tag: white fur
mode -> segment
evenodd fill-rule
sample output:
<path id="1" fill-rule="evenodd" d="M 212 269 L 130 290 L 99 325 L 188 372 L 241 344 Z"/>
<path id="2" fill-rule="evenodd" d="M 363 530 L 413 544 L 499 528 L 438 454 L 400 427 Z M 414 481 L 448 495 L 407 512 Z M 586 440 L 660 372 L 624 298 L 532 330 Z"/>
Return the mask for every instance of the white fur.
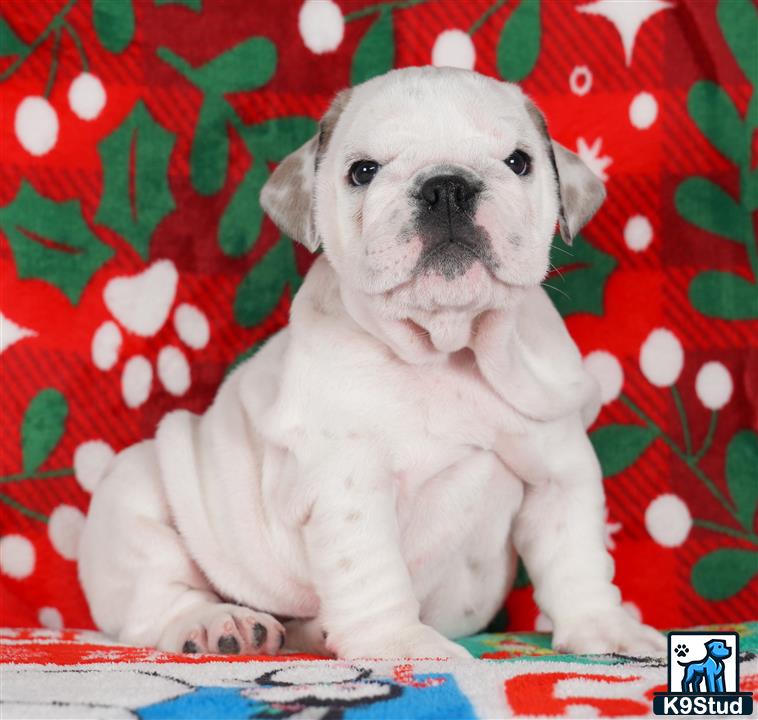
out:
<path id="1" fill-rule="evenodd" d="M 295 223 L 322 239 L 326 253 L 315 262 L 293 304 L 290 324 L 224 382 L 212 407 L 201 418 L 181 410 L 165 416 L 154 439 L 120 452 L 95 491 L 80 550 L 80 577 L 97 625 L 120 640 L 180 651 L 188 638 L 212 652 L 222 631 L 239 638 L 242 649 L 256 650 L 245 630 L 259 621 L 272 637 L 280 628 L 273 616 L 288 619 L 289 644 L 308 650 L 325 646 L 340 657 L 467 656 L 466 650 L 446 639 L 481 630 L 499 608 L 514 576 L 516 551 L 524 558 L 541 609 L 554 623 L 556 644 L 571 651 L 656 650 L 662 638 L 624 614 L 603 540 L 604 501 L 600 468 L 584 429 L 600 407 L 598 392 L 560 318 L 539 284 L 546 272 L 548 250 L 559 209 L 558 190 L 544 147 L 517 88 L 454 69 L 413 69 L 394 72 L 354 89 L 313 174 L 313 142 L 300 181 L 315 190 L 312 221 Z M 494 274 L 478 262 L 457 279 L 412 274 L 420 249 L 408 236 L 409 186 L 422 174 L 460 164 L 487 183 L 476 218 L 489 232 L 499 264 Z M 384 166 L 368 188 L 349 188 L 344 179 L 351 160 L 373 158 Z M 526 184 L 501 163 L 519 142 L 528 146 L 536 161 L 533 175 Z M 281 188 L 264 194 L 264 206 L 287 194 Z"/>

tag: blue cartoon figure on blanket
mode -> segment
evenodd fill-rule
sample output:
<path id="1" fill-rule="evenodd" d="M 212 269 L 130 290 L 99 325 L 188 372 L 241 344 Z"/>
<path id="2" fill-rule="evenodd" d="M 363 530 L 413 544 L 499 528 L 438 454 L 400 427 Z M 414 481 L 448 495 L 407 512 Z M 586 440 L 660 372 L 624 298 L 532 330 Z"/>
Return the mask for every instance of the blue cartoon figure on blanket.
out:
<path id="1" fill-rule="evenodd" d="M 196 686 L 167 700 L 137 709 L 136 714 L 142 720 L 196 717 L 275 718 L 279 720 L 296 717 L 306 717 L 318 720 L 370 720 L 377 718 L 418 716 L 422 709 L 431 707 L 449 717 L 474 717 L 474 712 L 467 698 L 461 692 L 453 676 L 448 674 L 413 674 L 408 678 L 377 677 L 373 669 L 346 664 L 296 663 L 264 672 L 252 681 L 212 686 Z"/>
<path id="2" fill-rule="evenodd" d="M 731 655 L 731 649 L 725 645 L 722 640 L 712 639 L 705 643 L 706 655 L 702 660 L 686 662 L 676 661 L 685 669 L 682 681 L 682 693 L 698 693 L 702 692 L 713 693 L 725 693 L 724 680 L 724 659 Z M 705 692 L 700 687 L 704 679 L 706 684 Z"/>

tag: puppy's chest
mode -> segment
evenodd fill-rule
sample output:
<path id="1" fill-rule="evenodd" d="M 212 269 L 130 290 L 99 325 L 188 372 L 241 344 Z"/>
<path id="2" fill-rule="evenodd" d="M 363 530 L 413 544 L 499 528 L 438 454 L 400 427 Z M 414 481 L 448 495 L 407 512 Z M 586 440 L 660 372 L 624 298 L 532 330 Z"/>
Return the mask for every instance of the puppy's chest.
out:
<path id="1" fill-rule="evenodd" d="M 393 425 L 389 445 L 394 458 L 395 477 L 410 497 L 427 486 L 430 480 L 433 486 L 442 474 L 449 474 L 462 467 L 468 459 L 484 452 L 491 456 L 495 467 L 504 466 L 518 475 L 518 463 L 511 463 L 525 453 L 530 453 L 541 431 L 533 422 L 519 414 L 494 391 L 471 365 L 452 364 L 423 371 L 423 379 L 416 379 L 414 394 L 405 398 L 404 411 L 396 415 L 405 419 Z M 451 498 L 458 490 L 452 486 L 447 491 Z M 485 476 L 500 472 L 494 467 Z M 469 498 L 474 489 L 470 486 L 466 490 Z"/>
<path id="2" fill-rule="evenodd" d="M 419 372 L 419 389 L 416 407 L 417 420 L 421 426 L 423 437 L 431 444 L 440 444 L 446 447 L 459 447 L 490 449 L 494 447 L 497 436 L 505 432 L 517 432 L 522 424 L 513 411 L 483 378 L 469 356 L 465 355 L 438 367 Z"/>

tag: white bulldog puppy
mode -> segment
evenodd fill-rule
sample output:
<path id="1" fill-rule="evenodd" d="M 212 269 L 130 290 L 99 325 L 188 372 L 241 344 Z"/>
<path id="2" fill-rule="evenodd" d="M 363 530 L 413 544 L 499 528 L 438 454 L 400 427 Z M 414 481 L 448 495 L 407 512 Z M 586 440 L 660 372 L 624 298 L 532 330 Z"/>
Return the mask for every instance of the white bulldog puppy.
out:
<path id="1" fill-rule="evenodd" d="M 481 631 L 500 607 L 513 581 L 518 552 L 532 579 L 537 603 L 554 624 L 554 646 L 564 651 L 649 653 L 664 648 L 663 637 L 624 611 L 604 538 L 604 498 L 600 466 L 585 431 L 599 408 L 598 392 L 557 312 L 541 287 L 556 223 L 568 243 L 605 198 L 603 186 L 577 156 L 549 139 L 542 115 L 518 87 L 466 71 L 426 67 L 396 70 L 339 94 L 321 123 L 320 134 L 279 164 L 260 196 L 265 210 L 283 231 L 313 249 L 324 247 L 293 302 L 290 324 L 227 378 L 204 416 L 176 410 L 161 420 L 156 437 L 120 452 L 95 491 L 81 542 L 79 573 L 96 625 L 120 641 L 186 652 L 279 652 L 288 633 L 287 647 L 327 650 L 340 657 L 467 657 L 469 653 L 449 639 Z"/>

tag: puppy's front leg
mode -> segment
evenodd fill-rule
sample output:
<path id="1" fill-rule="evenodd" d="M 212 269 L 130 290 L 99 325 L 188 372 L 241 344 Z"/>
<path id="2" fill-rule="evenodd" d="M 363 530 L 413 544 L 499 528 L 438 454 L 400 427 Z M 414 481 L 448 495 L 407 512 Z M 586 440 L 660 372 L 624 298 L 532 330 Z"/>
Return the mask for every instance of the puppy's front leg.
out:
<path id="1" fill-rule="evenodd" d="M 318 493 L 303 531 L 312 580 L 320 600 L 319 618 L 327 635 L 327 647 L 341 658 L 372 657 L 471 657 L 464 648 L 448 640 L 432 628 L 419 621 L 419 604 L 414 594 L 409 573 L 401 552 L 392 480 L 379 470 L 379 464 L 365 459 L 361 467 L 358 463 L 348 467 L 322 466 L 318 472 Z"/>
<path id="2" fill-rule="evenodd" d="M 545 431 L 541 456 L 548 470 L 539 481 L 527 485 L 523 504 L 515 522 L 514 541 L 534 585 L 536 602 L 552 621 L 554 626 L 553 644 L 557 649 L 579 653 L 624 652 L 629 653 L 660 652 L 666 648 L 663 635 L 633 619 L 621 605 L 620 591 L 612 582 L 614 566 L 604 544 L 605 505 L 600 466 L 579 418 L 575 417 L 551 424 Z"/>

